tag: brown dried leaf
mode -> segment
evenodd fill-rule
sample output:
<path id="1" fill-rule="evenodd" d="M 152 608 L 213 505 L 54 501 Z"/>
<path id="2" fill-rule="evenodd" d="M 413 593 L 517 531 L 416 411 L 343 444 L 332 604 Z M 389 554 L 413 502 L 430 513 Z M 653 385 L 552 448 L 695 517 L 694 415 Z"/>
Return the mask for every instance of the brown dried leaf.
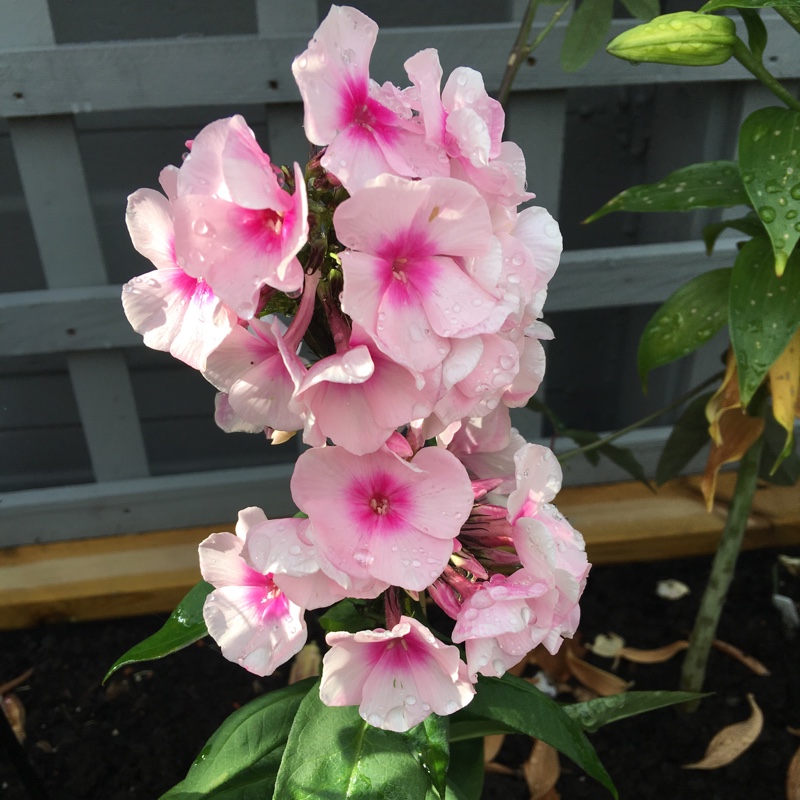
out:
<path id="1" fill-rule="evenodd" d="M 618 656 L 639 664 L 649 664 L 664 663 L 688 647 L 688 641 L 684 640 L 678 640 L 670 644 L 654 649 L 641 649 L 625 647 L 619 651 Z"/>
<path id="2" fill-rule="evenodd" d="M 24 743 L 26 736 L 25 726 L 26 716 L 24 705 L 17 695 L 10 693 L 2 696 L 2 709 L 16 737 L 20 743 Z"/>
<path id="3" fill-rule="evenodd" d="M 566 642 L 560 649 L 556 655 L 552 655 L 545 649 L 543 645 L 539 645 L 529 656 L 529 660 L 540 667 L 543 672 L 548 676 L 553 683 L 563 683 L 569 680 L 571 673 L 567 663 L 567 654 L 568 650 L 571 652 L 570 642 Z"/>
<path id="4" fill-rule="evenodd" d="M 540 740 L 536 740 L 529 757 L 523 765 L 523 773 L 530 792 L 530 800 L 543 800 L 550 795 L 560 776 L 560 765 L 558 753 L 553 747 Z"/>
<path id="5" fill-rule="evenodd" d="M 787 732 L 794 736 L 800 737 L 800 728 L 795 728 L 788 726 L 787 725 L 786 731 L 787 729 Z"/>
<path id="6" fill-rule="evenodd" d="M 684 769 L 715 769 L 728 765 L 748 749 L 758 737 L 763 727 L 763 715 L 752 694 L 748 692 L 747 699 L 751 708 L 751 716 L 745 721 L 726 726 L 713 737 L 702 760 L 695 763 L 684 765 Z"/>
<path id="7" fill-rule="evenodd" d="M 787 773 L 786 784 L 786 796 L 787 800 L 800 800 L 800 748 L 798 748 L 790 762 Z"/>
<path id="8" fill-rule="evenodd" d="M 28 681 L 28 680 L 33 674 L 33 668 L 30 668 L 23 673 L 15 678 L 0 685 L 0 695 L 4 695 L 12 691 L 21 685 Z"/>
<path id="9" fill-rule="evenodd" d="M 529 659 L 529 655 L 526 655 L 516 664 L 508 669 L 507 671 L 517 677 L 521 677 L 525 670 L 528 664 Z"/>
<path id="10" fill-rule="evenodd" d="M 715 648 L 738 661 L 747 667 L 758 676 L 768 676 L 771 674 L 768 668 L 761 662 L 755 658 L 746 654 L 741 650 L 735 646 L 721 640 L 714 640 L 712 643 Z"/>
<path id="11" fill-rule="evenodd" d="M 498 734 L 496 735 L 486 736 L 484 739 L 484 763 L 487 764 L 495 759 L 501 748 L 505 738 L 505 734 Z"/>
<path id="12" fill-rule="evenodd" d="M 601 696 L 609 696 L 625 692 L 631 686 L 628 682 L 579 658 L 573 654 L 571 649 L 567 649 L 566 654 L 567 665 L 573 676 L 587 687 Z"/>
<path id="13" fill-rule="evenodd" d="M 517 777 L 519 776 L 519 771 L 494 761 L 485 764 L 485 772 L 500 774 Z"/>
<path id="14" fill-rule="evenodd" d="M 321 670 L 321 654 L 318 645 L 314 642 L 305 645 L 296 656 L 291 666 L 288 681 L 290 685 L 300 681 L 308 677 L 314 677 L 319 675 Z"/>

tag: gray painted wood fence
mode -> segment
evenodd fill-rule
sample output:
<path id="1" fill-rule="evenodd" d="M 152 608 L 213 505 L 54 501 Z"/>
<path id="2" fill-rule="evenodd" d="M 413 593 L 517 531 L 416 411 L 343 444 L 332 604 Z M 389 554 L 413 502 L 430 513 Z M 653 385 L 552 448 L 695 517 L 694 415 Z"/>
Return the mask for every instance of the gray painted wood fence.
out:
<path id="1" fill-rule="evenodd" d="M 301 0 L 247 0 L 146 3 L 76 0 L 0 0 L 0 428 L 0 546 L 230 521 L 241 507 L 258 503 L 272 516 L 293 511 L 287 485 L 297 444 L 271 448 L 256 437 L 226 436 L 212 426 L 213 390 L 189 369 L 144 349 L 120 311 L 120 283 L 148 269 L 127 242 L 122 219 L 126 195 L 141 185 L 154 185 L 159 168 L 179 157 L 183 141 L 214 118 L 241 110 L 256 131 L 264 147 L 278 163 L 304 159 L 308 149 L 301 132 L 302 110 L 289 67 L 325 12 L 325 4 Z M 559 339 L 553 345 L 546 395 L 576 428 L 621 425 L 715 369 L 722 343 L 686 365 L 664 372 L 645 401 L 635 382 L 635 338 L 652 309 L 690 276 L 732 263 L 735 240 L 725 240 L 710 259 L 696 238 L 709 213 L 679 218 L 618 216 L 585 231 L 578 221 L 626 185 L 656 178 L 688 162 L 733 156 L 738 121 L 755 108 L 771 102 L 735 61 L 707 71 L 645 64 L 636 68 L 600 53 L 578 74 L 564 74 L 557 63 L 564 23 L 538 52 L 535 66 L 521 70 L 509 108 L 507 133 L 526 151 L 530 187 L 562 222 L 568 251 L 552 284 L 546 311 Z M 404 58 L 424 47 L 437 46 L 446 72 L 462 63 L 482 71 L 489 91 L 497 89 L 523 3 L 412 2 L 401 7 L 367 0 L 357 4 L 384 24 L 371 66 L 374 78 L 402 83 Z M 800 80 L 800 58 L 792 36 L 774 15 L 766 13 L 770 69 L 788 82 Z M 651 470 L 667 430 L 656 426 L 627 440 Z M 572 466 L 567 475 L 572 483 L 620 479 L 622 473 Z M 541 420 L 523 410 L 514 419 L 528 437 L 542 436 Z M 140 14 L 125 27 L 123 13 L 133 5 Z M 615 19 L 614 34 L 631 23 Z"/>

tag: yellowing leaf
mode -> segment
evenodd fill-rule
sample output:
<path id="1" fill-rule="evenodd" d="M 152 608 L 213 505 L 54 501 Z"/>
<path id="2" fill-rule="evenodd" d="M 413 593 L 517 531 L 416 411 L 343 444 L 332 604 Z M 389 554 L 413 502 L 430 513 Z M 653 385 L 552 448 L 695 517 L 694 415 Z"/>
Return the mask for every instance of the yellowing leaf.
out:
<path id="1" fill-rule="evenodd" d="M 791 761 L 787 772 L 786 787 L 786 800 L 800 800 L 800 748 L 798 748 Z"/>
<path id="2" fill-rule="evenodd" d="M 772 395 L 773 413 L 775 419 L 787 432 L 785 445 L 781 458 L 788 454 L 792 439 L 794 423 L 798 401 L 798 387 L 800 383 L 800 329 L 798 329 L 783 352 L 773 364 L 769 371 L 770 390 Z"/>
<path id="3" fill-rule="evenodd" d="M 763 726 L 763 715 L 752 694 L 748 693 L 747 698 L 751 708 L 751 716 L 746 721 L 729 725 L 721 730 L 714 736 L 709 744 L 704 757 L 701 761 L 683 766 L 687 769 L 717 769 L 731 763 L 749 748 L 759 736 Z"/>
<path id="4" fill-rule="evenodd" d="M 719 419 L 727 411 L 733 408 L 741 408 L 741 401 L 738 386 L 738 381 L 735 357 L 732 349 L 729 349 L 726 358 L 726 371 L 719 389 L 710 398 L 706 407 L 706 417 L 709 423 L 709 434 L 713 442 L 719 444 L 723 441 L 719 428 Z"/>
<path id="5" fill-rule="evenodd" d="M 536 740 L 529 757 L 523 765 L 523 773 L 530 792 L 530 800 L 543 800 L 550 795 L 560 776 L 560 765 L 558 753 L 553 747 L 540 740 Z"/>
<path id="6" fill-rule="evenodd" d="M 635 663 L 644 664 L 652 664 L 665 662 L 688 647 L 688 641 L 684 640 L 679 640 L 672 643 L 656 649 L 639 649 L 626 647 L 621 649 L 618 654 L 619 656 Z"/>
<path id="7" fill-rule="evenodd" d="M 603 697 L 622 693 L 628 689 L 630 684 L 613 674 L 597 667 L 577 657 L 569 648 L 566 652 L 566 660 L 568 668 L 575 678 L 598 695 Z"/>

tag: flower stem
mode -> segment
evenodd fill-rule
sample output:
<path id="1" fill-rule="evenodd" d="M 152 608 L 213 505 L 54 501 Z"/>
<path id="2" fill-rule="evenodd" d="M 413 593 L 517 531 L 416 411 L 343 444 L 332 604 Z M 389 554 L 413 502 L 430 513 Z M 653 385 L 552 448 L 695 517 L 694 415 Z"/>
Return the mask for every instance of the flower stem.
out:
<path id="1" fill-rule="evenodd" d="M 653 421 L 666 413 L 679 407 L 696 396 L 703 390 L 717 381 L 722 377 L 723 372 L 718 372 L 699 384 L 671 403 L 617 431 L 611 433 L 595 441 L 583 446 L 573 448 L 558 455 L 559 463 L 564 463 L 575 456 L 601 447 Z"/>
<path id="2" fill-rule="evenodd" d="M 527 41 L 535 16 L 538 0 L 529 0 L 528 4 L 513 46 L 509 55 L 497 98 L 501 105 L 506 105 L 515 77 L 522 63 L 526 59 L 530 52 Z"/>
<path id="3" fill-rule="evenodd" d="M 704 592 L 689 643 L 682 669 L 680 689 L 688 691 L 701 692 L 709 654 L 734 571 L 749 516 L 752 508 L 763 441 L 763 435 L 747 451 L 741 461 L 726 523 L 713 562 L 707 586 Z M 693 711 L 697 703 L 691 703 L 686 705 L 686 711 Z"/>
<path id="4" fill-rule="evenodd" d="M 741 39 L 737 38 L 733 46 L 733 56 L 767 88 L 777 97 L 789 107 L 800 112 L 800 101 L 793 97 L 764 66 L 760 59 L 751 52 Z"/>

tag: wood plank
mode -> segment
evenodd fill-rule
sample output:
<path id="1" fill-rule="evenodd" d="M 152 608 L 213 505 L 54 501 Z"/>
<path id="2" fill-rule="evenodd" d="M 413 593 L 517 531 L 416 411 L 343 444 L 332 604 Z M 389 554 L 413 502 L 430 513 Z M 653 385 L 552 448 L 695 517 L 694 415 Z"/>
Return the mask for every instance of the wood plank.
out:
<path id="1" fill-rule="evenodd" d="M 231 528 L 233 518 L 227 523 L 122 536 L 0 549 L 0 629 L 23 627 L 51 621 L 109 618 L 155 612 L 168 612 L 200 577 L 196 563 L 198 543 L 211 533 Z M 564 489 L 558 497 L 559 508 L 584 535 L 590 560 L 594 565 L 692 556 L 713 552 L 723 528 L 726 504 L 721 501 L 711 514 L 706 514 L 698 486 L 698 476 L 671 481 L 654 497 L 641 485 L 632 483 Z M 745 537 L 745 548 L 800 545 L 800 487 L 767 487 L 758 489 L 754 512 Z M 729 499 L 736 476 L 730 473 L 719 476 L 720 500 Z"/>
<path id="2" fill-rule="evenodd" d="M 123 109 L 259 103 L 297 102 L 299 94 L 291 74 L 291 60 L 306 47 L 310 30 L 304 34 L 204 37 L 27 48 L 0 53 L 0 82 L 9 90 L 0 94 L 0 116 L 10 117 L 93 112 Z M 457 66 L 466 64 L 482 72 L 489 91 L 498 89 L 505 60 L 517 30 L 515 22 L 486 25 L 383 29 L 373 58 L 372 73 L 376 80 L 407 84 L 402 65 L 407 56 L 426 46 L 438 47 L 446 74 Z M 751 76 L 733 59 L 711 71 L 644 63 L 637 68 L 599 52 L 584 70 L 567 74 L 560 68 L 559 57 L 565 25 L 560 23 L 537 53 L 536 68 L 521 70 L 514 86 L 518 90 L 717 81 L 748 81 Z M 781 79 L 800 78 L 794 32 L 773 12 L 762 14 L 770 36 L 767 52 L 772 73 Z M 631 27 L 631 20 L 614 20 L 609 37 Z"/>

